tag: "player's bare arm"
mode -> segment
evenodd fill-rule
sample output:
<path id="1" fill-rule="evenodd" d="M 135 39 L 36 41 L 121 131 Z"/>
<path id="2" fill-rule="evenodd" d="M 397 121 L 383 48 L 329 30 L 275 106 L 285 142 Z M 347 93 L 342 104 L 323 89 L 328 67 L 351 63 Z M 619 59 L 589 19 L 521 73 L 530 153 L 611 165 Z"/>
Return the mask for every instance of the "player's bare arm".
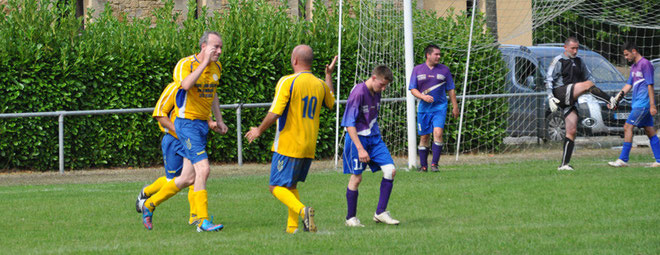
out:
<path id="1" fill-rule="evenodd" d="M 220 133 L 220 134 L 224 134 L 228 131 L 228 127 L 226 125 L 223 120 L 222 114 L 219 107 L 219 100 L 217 94 L 215 94 L 212 103 L 212 108 L 211 108 L 216 120 L 217 126 L 217 130 L 214 129 L 214 131 Z"/>
<path id="2" fill-rule="evenodd" d="M 456 94 L 454 89 L 452 89 L 448 91 L 448 92 L 452 105 L 452 114 L 454 118 L 456 118 L 460 115 L 457 101 Z"/>
<path id="3" fill-rule="evenodd" d="M 172 121 L 166 116 L 155 116 L 154 118 L 165 128 L 169 130 L 175 130 L 175 127 Z"/>
<path id="4" fill-rule="evenodd" d="M 655 98 L 654 93 L 653 84 L 652 84 L 648 86 L 648 91 L 650 108 L 649 110 L 651 115 L 653 116 L 657 114 L 657 110 L 655 102 Z"/>
<path id="5" fill-rule="evenodd" d="M 429 95 L 425 95 L 421 93 L 418 89 L 414 89 L 414 88 L 410 90 L 412 95 L 428 103 L 430 103 L 434 102 L 434 101 L 433 97 Z"/>
<path id="6" fill-rule="evenodd" d="M 182 88 L 186 91 L 193 87 L 203 72 L 210 62 L 213 55 L 216 50 L 216 47 L 208 47 L 204 46 L 201 53 L 204 59 L 201 62 L 199 66 L 190 73 L 181 83 Z"/>
<path id="7" fill-rule="evenodd" d="M 249 132 L 245 133 L 245 138 L 247 138 L 249 143 L 250 143 L 260 136 L 261 134 L 277 121 L 277 119 L 281 116 L 271 112 L 269 112 L 263 120 L 259 127 L 251 127 Z"/>
<path id="8" fill-rule="evenodd" d="M 368 153 L 364 148 L 359 139 L 356 128 L 353 126 L 349 127 L 346 127 L 346 129 L 357 150 L 358 150 L 358 155 L 360 162 L 366 163 L 370 161 L 370 158 Z"/>
<path id="9" fill-rule="evenodd" d="M 330 64 L 325 66 L 325 81 L 331 91 L 334 91 L 332 80 L 332 73 L 334 72 L 336 63 L 338 59 L 338 56 L 334 56 L 334 57 Z"/>
<path id="10" fill-rule="evenodd" d="M 214 131 L 215 132 L 219 132 L 218 125 L 217 127 L 217 122 L 212 120 L 213 119 L 209 119 L 208 121 L 207 119 L 207 122 L 209 129 Z"/>

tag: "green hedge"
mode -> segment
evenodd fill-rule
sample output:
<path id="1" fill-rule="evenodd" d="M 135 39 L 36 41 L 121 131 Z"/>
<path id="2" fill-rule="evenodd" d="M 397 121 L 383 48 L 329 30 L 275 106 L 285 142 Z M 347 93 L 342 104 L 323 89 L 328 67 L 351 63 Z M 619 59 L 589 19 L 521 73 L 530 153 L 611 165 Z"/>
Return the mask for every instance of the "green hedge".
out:
<path id="1" fill-rule="evenodd" d="M 213 18 L 207 18 L 205 8 L 199 19 L 189 18 L 179 25 L 170 0 L 152 18 L 129 21 L 125 16 L 116 18 L 107 4 L 101 16 L 81 29 L 81 19 L 76 19 L 73 5 L 59 5 L 53 0 L 10 0 L 0 7 L 0 95 L 0 113 L 38 112 L 153 107 L 161 91 L 172 79 L 172 70 L 178 59 L 198 52 L 198 37 L 205 30 L 217 30 L 223 35 L 224 47 L 220 58 L 224 71 L 218 92 L 221 104 L 271 102 L 275 84 L 281 76 L 291 73 L 290 53 L 294 46 L 301 43 L 309 44 L 315 51 L 314 73 L 322 78 L 324 66 L 337 52 L 337 28 L 336 2 L 329 9 L 316 0 L 313 22 L 291 19 L 282 5 L 276 6 L 262 1 L 231 1 L 223 14 L 214 13 Z M 65 164 L 67 168 L 147 166 L 161 163 L 160 132 L 148 113 L 92 116 L 70 116 L 65 118 Z M 54 169 L 58 168 L 57 117 L 0 119 L 0 169 Z M 345 88 L 353 82 L 357 48 L 358 21 L 355 13 L 345 12 L 342 51 L 342 83 Z M 209 157 L 214 162 L 233 162 L 237 161 L 235 111 L 226 110 L 222 112 L 230 130 L 227 135 L 209 135 Z M 325 110 L 322 115 L 321 130 L 316 157 L 329 158 L 334 153 L 334 111 Z M 253 144 L 243 144 L 245 161 L 265 162 L 270 158 L 269 148 L 275 132 L 272 128 Z M 268 109 L 259 108 L 242 110 L 243 130 L 259 124 Z M 189 10 L 196 10 L 196 1 L 189 1 Z M 344 10 L 355 10 L 348 2 Z M 454 68 L 453 73 L 461 72 L 458 64 Z M 186 17 L 195 17 L 192 11 Z M 342 98 L 348 96 L 343 89 Z"/>

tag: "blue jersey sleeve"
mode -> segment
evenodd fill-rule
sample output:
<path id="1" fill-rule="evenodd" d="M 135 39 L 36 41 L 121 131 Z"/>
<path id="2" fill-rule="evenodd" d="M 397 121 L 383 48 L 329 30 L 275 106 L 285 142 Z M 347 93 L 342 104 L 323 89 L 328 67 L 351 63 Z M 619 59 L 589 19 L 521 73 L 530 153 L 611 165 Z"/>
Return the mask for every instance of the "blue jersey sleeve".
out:
<path id="1" fill-rule="evenodd" d="M 629 77 L 626 83 L 626 84 L 631 85 L 633 85 L 633 76 L 632 71 L 629 75 Z"/>
<path id="2" fill-rule="evenodd" d="M 418 89 L 417 76 L 417 75 L 414 68 L 411 74 L 409 88 L 407 89 L 411 90 L 414 89 Z"/>
<path id="3" fill-rule="evenodd" d="M 446 78 L 446 91 L 448 91 L 454 89 L 455 89 L 455 85 L 453 79 L 452 74 L 448 72 L 448 74 Z"/>
<path id="4" fill-rule="evenodd" d="M 643 66 L 642 69 L 642 74 L 646 84 L 649 85 L 653 86 L 654 84 L 654 71 L 653 66 L 649 63 L 651 62 L 646 62 L 650 64 L 648 64 Z"/>
<path id="5" fill-rule="evenodd" d="M 353 90 L 348 99 L 342 120 L 342 124 L 341 122 L 342 127 L 355 127 L 356 122 L 358 115 L 360 111 L 360 106 L 362 102 L 361 97 L 358 93 L 353 93 Z"/>

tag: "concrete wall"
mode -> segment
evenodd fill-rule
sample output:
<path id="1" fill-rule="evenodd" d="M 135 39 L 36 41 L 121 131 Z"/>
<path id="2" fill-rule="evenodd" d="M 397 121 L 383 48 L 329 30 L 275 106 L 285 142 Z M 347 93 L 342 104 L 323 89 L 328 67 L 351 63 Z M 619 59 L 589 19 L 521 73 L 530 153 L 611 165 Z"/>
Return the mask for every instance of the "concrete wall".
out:
<path id="1" fill-rule="evenodd" d="M 532 0 L 495 0 L 496 10 L 496 17 L 486 17 L 496 21 L 497 27 L 497 37 L 500 43 L 505 44 L 516 44 L 529 46 L 532 45 Z M 467 10 L 467 1 L 463 0 L 418 0 L 417 8 L 435 11 L 441 16 L 446 15 L 448 9 L 454 7 L 454 14 Z M 491 14 L 486 11 L 488 7 L 487 4 L 493 1 L 482 0 L 478 0 L 477 10 L 487 14 Z"/>
<path id="2" fill-rule="evenodd" d="M 96 17 L 104 10 L 105 3 L 109 1 L 111 7 L 116 15 L 120 13 L 125 13 L 129 19 L 137 17 L 151 17 L 154 10 L 163 6 L 162 0 L 84 0 L 85 15 L 87 16 L 87 9 L 92 7 L 95 11 L 93 16 Z M 304 15 L 306 19 L 311 19 L 311 13 L 314 0 L 308 0 L 305 5 L 298 0 L 287 0 L 291 16 Z M 227 3 L 227 0 L 197 0 L 198 5 L 198 9 L 197 13 L 201 13 L 201 8 L 205 6 L 208 11 L 208 15 L 213 15 L 214 10 L 221 12 Z M 187 0 L 174 0 L 174 11 L 181 13 L 181 19 L 185 19 L 187 15 Z M 280 4 L 280 0 L 268 0 L 274 4 Z M 318 1 L 329 1 L 327 0 L 315 0 Z M 1 2 L 7 0 L 0 0 Z"/>
<path id="3" fill-rule="evenodd" d="M 163 7 L 164 3 L 160 0 L 84 0 L 85 17 L 86 15 L 87 17 L 89 8 L 94 9 L 93 18 L 97 18 L 104 9 L 107 2 L 117 17 L 124 12 L 129 19 L 131 19 L 138 17 L 151 17 L 155 9 Z M 220 11 L 227 0 L 197 0 L 198 6 L 198 13 L 201 12 L 201 7 L 206 6 L 209 12 L 208 14 L 212 15 L 213 11 Z M 185 19 L 187 16 L 187 0 L 174 0 L 174 11 L 181 14 L 180 19 Z"/>

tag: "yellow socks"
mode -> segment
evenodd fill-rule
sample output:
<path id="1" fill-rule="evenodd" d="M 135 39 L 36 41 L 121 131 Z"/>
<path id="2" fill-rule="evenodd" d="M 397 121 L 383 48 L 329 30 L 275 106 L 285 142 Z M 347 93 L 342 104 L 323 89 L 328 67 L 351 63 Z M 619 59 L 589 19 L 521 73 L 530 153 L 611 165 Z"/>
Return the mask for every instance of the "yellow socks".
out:
<path id="1" fill-rule="evenodd" d="M 295 211 L 291 209 L 288 209 L 287 227 L 286 232 L 291 234 L 295 232 L 298 228 L 299 218 L 299 211 Z M 300 198 L 299 193 L 297 189 L 294 189 L 290 190 L 294 195 L 296 199 L 300 200 Z"/>
<path id="2" fill-rule="evenodd" d="M 194 194 L 195 205 L 196 207 L 195 211 L 197 215 L 197 217 L 201 222 L 203 219 L 207 219 L 209 218 L 208 213 L 208 197 L 207 190 L 201 190 L 199 191 L 195 191 Z"/>
<path id="3" fill-rule="evenodd" d="M 167 184 L 167 178 L 164 176 L 160 177 L 158 179 L 148 186 L 144 188 L 144 192 L 146 196 L 151 196 L 158 192 L 162 187 L 166 182 Z"/>
<path id="4" fill-rule="evenodd" d="M 176 185 L 173 178 L 171 181 L 165 183 L 160 190 L 148 199 L 145 203 L 145 207 L 147 207 L 151 212 L 152 210 L 152 213 L 156 206 L 157 206 L 168 199 L 173 196 L 181 190 L 176 187 Z"/>
<path id="5" fill-rule="evenodd" d="M 189 186 L 188 195 L 188 200 L 190 207 L 190 215 L 189 224 L 193 224 L 193 222 L 197 216 L 195 210 L 195 205 L 194 186 L 192 185 Z"/>
<path id="6" fill-rule="evenodd" d="M 292 191 L 286 188 L 279 186 L 278 186 L 273 189 L 272 194 L 290 209 L 296 212 L 301 212 L 304 207 L 304 206 L 298 199 Z"/>

